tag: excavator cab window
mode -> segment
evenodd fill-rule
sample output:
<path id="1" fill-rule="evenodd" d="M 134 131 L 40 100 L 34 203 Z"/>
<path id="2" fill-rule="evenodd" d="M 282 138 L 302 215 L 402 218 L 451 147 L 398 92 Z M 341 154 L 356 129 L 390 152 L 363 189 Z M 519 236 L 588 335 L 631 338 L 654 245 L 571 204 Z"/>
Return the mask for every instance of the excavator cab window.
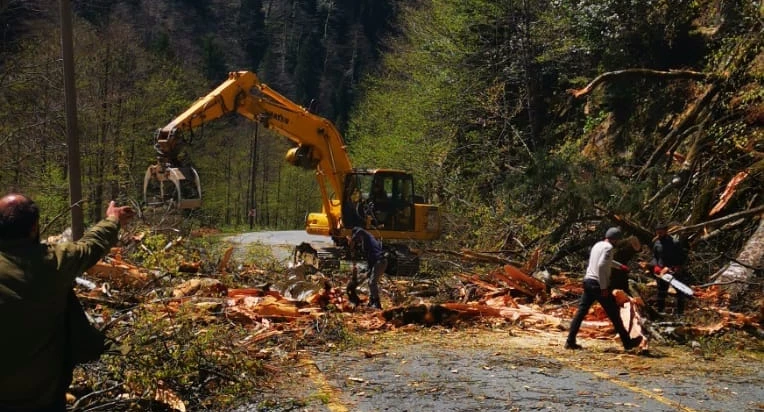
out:
<path id="1" fill-rule="evenodd" d="M 395 230 L 406 231 L 413 230 L 414 226 L 414 201 L 413 180 L 411 175 L 398 175 L 395 180 L 392 202 L 394 212 L 392 224 Z"/>
<path id="2" fill-rule="evenodd" d="M 357 226 L 365 227 L 364 220 L 363 197 L 361 191 L 361 182 L 358 174 L 350 174 L 346 176 L 344 184 L 344 191 L 342 200 L 341 217 L 343 227 L 350 229 Z"/>
<path id="3" fill-rule="evenodd" d="M 345 193 L 343 197 L 343 214 L 342 218 L 344 227 L 365 226 L 365 221 L 375 227 L 383 230 L 406 231 L 413 230 L 414 224 L 413 218 L 414 212 L 413 180 L 410 174 L 395 172 L 379 172 L 375 173 L 358 173 L 348 175 L 345 182 Z"/>

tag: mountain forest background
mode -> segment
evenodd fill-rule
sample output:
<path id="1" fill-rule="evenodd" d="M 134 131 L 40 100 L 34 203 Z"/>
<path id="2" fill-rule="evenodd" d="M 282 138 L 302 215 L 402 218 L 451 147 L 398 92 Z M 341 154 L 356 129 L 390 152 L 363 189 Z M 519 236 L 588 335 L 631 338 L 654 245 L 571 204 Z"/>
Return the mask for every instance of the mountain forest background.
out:
<path id="1" fill-rule="evenodd" d="M 647 243 L 656 222 L 670 222 L 690 241 L 694 273 L 707 276 L 737 263 L 746 276 L 761 274 L 764 233 L 761 222 L 764 157 L 764 43 L 762 2 L 746 0 L 156 0 L 73 0 L 75 60 L 85 217 L 89 224 L 100 219 L 109 199 L 140 202 L 144 170 L 155 161 L 153 133 L 223 81 L 229 71 L 251 70 L 272 88 L 305 107 L 316 101 L 317 112 L 338 125 L 356 167 L 388 167 L 412 170 L 419 193 L 442 208 L 445 246 L 525 254 L 537 247 L 543 249 L 543 263 L 580 265 L 587 247 L 602 236 L 607 226 L 617 224 Z M 46 224 L 68 207 L 64 104 L 58 3 L 33 0 L 0 0 L 0 188 L 25 192 L 40 204 Z M 212 123 L 197 132 L 189 152 L 202 180 L 205 207 L 193 216 L 198 225 L 235 229 L 245 225 L 247 212 L 246 188 L 255 185 L 258 228 L 301 229 L 307 212 L 320 210 L 319 194 L 313 175 L 284 163 L 288 141 L 234 115 Z M 48 225 L 49 235 L 68 226 L 65 218 Z M 250 181 L 252 148 L 257 156 L 254 182 Z"/>

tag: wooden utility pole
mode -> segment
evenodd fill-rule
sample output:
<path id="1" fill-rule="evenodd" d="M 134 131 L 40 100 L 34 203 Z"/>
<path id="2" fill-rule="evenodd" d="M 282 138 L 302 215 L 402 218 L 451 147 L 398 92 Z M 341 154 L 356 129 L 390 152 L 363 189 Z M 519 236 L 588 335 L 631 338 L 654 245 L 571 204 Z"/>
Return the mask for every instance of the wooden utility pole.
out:
<path id="1" fill-rule="evenodd" d="M 257 212 L 256 199 L 256 185 L 255 181 L 256 177 L 257 143 L 258 143 L 259 125 L 255 123 L 254 137 L 251 148 L 250 165 L 250 172 L 249 185 L 247 197 L 247 202 L 249 207 L 247 213 L 249 225 L 249 229 L 253 230 Z"/>
<path id="2" fill-rule="evenodd" d="M 62 57 L 64 68 L 63 74 L 64 78 L 65 98 L 66 126 L 68 154 L 68 167 L 71 211 L 72 221 L 72 235 L 74 240 L 80 239 L 84 232 L 84 223 L 83 210 L 81 204 L 82 194 L 77 117 L 76 96 L 73 51 L 71 6 L 69 0 L 59 0 L 60 6 L 61 34 Z"/>

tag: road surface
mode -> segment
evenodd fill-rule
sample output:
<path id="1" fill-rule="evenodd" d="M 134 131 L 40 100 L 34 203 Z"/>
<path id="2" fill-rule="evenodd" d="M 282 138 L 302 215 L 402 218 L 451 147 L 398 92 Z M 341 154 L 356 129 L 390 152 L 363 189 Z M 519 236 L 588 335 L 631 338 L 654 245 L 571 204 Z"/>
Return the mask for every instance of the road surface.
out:
<path id="1" fill-rule="evenodd" d="M 649 355 L 637 355 L 623 352 L 617 339 L 612 341 L 581 340 L 584 350 L 569 351 L 562 348 L 566 332 L 555 330 L 524 330 L 518 325 L 499 324 L 496 328 L 467 328 L 460 330 L 418 327 L 404 330 L 371 333 L 358 337 L 349 349 L 339 350 L 328 347 L 301 351 L 291 366 L 283 368 L 273 381 L 273 391 L 262 395 L 267 401 L 258 401 L 233 411 L 375 412 L 480 411 L 519 411 L 534 410 L 557 411 L 764 411 L 764 357 L 761 350 L 745 351 L 722 351 L 712 359 L 686 345 L 652 346 Z M 329 244 L 327 238 L 307 235 L 304 231 L 246 233 L 233 237 L 228 241 L 244 244 L 255 242 L 273 246 L 275 254 L 289 257 L 294 246 L 304 241 Z"/>
<path id="2" fill-rule="evenodd" d="M 327 237 L 315 235 L 311 235 L 302 230 L 296 230 L 294 231 L 272 231 L 250 232 L 242 233 L 235 236 L 230 236 L 223 239 L 229 242 L 244 245 L 255 243 L 272 246 L 274 257 L 281 261 L 290 260 L 295 246 L 307 241 L 315 248 L 333 245 L 331 239 Z"/>

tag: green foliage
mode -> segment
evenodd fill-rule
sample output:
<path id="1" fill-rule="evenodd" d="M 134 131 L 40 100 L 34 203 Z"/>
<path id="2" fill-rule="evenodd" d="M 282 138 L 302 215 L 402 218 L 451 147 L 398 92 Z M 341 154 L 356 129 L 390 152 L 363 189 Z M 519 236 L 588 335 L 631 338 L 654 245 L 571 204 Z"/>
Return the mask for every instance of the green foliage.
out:
<path id="1" fill-rule="evenodd" d="M 313 346 L 320 346 L 326 348 L 332 348 L 338 350 L 343 350 L 352 347 L 358 346 L 360 337 L 349 331 L 345 323 L 344 316 L 340 313 L 327 313 L 326 315 L 319 318 L 314 321 L 310 330 L 306 335 L 306 341 L 302 343 Z"/>
<path id="2" fill-rule="evenodd" d="M 602 110 L 594 116 L 588 116 L 584 125 L 583 131 L 584 135 L 588 134 L 594 130 L 598 126 L 608 117 L 608 113 Z"/>
<path id="3" fill-rule="evenodd" d="M 222 48 L 214 35 L 207 35 L 202 40 L 202 59 L 205 77 L 208 79 L 215 81 L 222 81 L 225 77 L 227 73 L 227 67 L 224 54 L 222 52 Z"/>
<path id="4" fill-rule="evenodd" d="M 596 1 L 586 0 L 577 3 L 571 8 L 564 7 L 568 12 L 572 22 L 571 28 L 576 31 L 577 37 L 583 41 L 579 43 L 585 53 L 594 58 L 595 64 L 601 64 L 603 69 L 615 69 L 622 68 L 626 65 L 640 67 L 662 67 L 686 64 L 693 61 L 699 57 L 697 46 L 689 36 L 693 20 L 698 17 L 698 2 L 694 0 L 671 1 L 665 0 L 616 0 Z"/>
<path id="5" fill-rule="evenodd" d="M 47 236 L 61 234 L 70 224 L 67 213 L 69 201 L 67 184 L 61 169 L 55 165 L 49 164 L 43 176 L 41 187 L 35 188 L 40 191 L 33 198 L 40 209 L 41 213 L 41 230 L 46 228 L 46 233 L 40 233 L 43 238 Z M 52 220 L 61 213 L 63 213 L 62 219 Z"/>
<path id="6" fill-rule="evenodd" d="M 163 234 L 151 234 L 143 238 L 141 242 L 142 247 L 136 252 L 134 256 L 137 262 L 143 266 L 149 268 L 159 268 L 167 272 L 173 272 L 177 271 L 178 266 L 184 259 L 183 255 L 175 250 L 168 252 L 164 249 L 172 239 Z"/>
<path id="7" fill-rule="evenodd" d="M 459 91 L 459 75 L 453 69 L 458 57 L 462 53 L 452 31 L 454 26 L 458 26 L 451 7 L 445 6 L 431 9 L 409 9 L 404 23 L 409 30 L 407 38 L 399 40 L 393 47 L 397 52 L 386 57 L 381 75 L 366 79 L 364 98 L 354 110 L 347 134 L 351 155 L 358 167 L 389 167 L 406 169 L 414 173 L 418 192 L 430 197 L 434 194 L 432 190 L 440 176 L 439 166 L 448 150 L 449 140 L 455 127 L 446 120 L 464 98 Z"/>
<path id="8" fill-rule="evenodd" d="M 703 359 L 711 361 L 716 360 L 718 357 L 723 356 L 729 351 L 729 342 L 727 342 L 723 339 L 719 337 L 715 337 L 700 337 L 697 342 L 694 342 L 696 347 L 695 352 L 700 354 Z"/>
<path id="9" fill-rule="evenodd" d="M 124 334 L 120 343 L 130 347 L 130 352 L 122 356 L 104 356 L 105 369 L 103 378 L 121 383 L 132 394 L 152 396 L 159 388 L 171 390 L 187 403 L 188 409 L 219 409 L 238 401 L 241 395 L 255 391 L 265 372 L 261 361 L 249 355 L 246 345 L 237 344 L 250 335 L 249 329 L 228 324 L 206 323 L 204 309 L 192 303 L 180 305 L 176 314 L 168 315 L 176 311 L 168 307 L 167 312 L 158 307 L 147 310 L 136 311 L 128 330 L 117 330 L 113 333 Z"/>

